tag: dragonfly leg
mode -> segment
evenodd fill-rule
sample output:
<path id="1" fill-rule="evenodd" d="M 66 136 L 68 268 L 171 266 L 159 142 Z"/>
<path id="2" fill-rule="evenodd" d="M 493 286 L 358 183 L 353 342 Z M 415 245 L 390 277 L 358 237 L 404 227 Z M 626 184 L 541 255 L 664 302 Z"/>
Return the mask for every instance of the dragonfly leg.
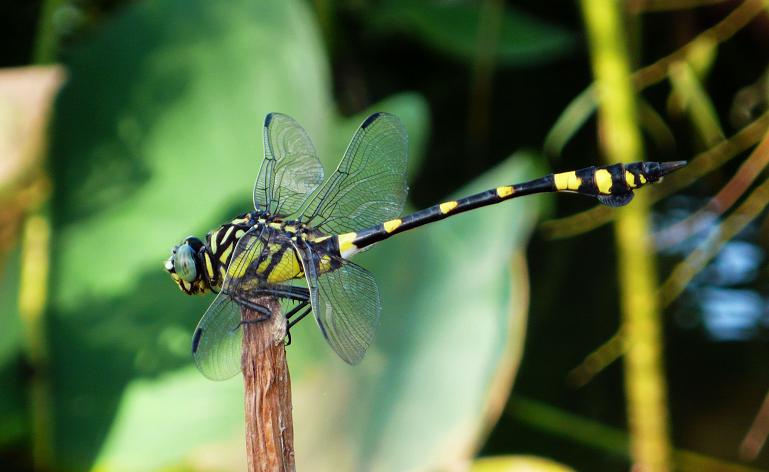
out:
<path id="1" fill-rule="evenodd" d="M 288 320 L 298 312 L 304 308 L 308 305 L 308 301 L 302 301 L 295 307 L 289 311 L 285 314 L 286 319 Z"/>
<path id="2" fill-rule="evenodd" d="M 298 322 L 302 319 L 311 311 L 311 307 L 308 301 L 304 301 L 298 305 L 293 309 L 286 314 L 286 320 L 287 324 L 286 329 L 287 339 L 286 346 L 291 345 L 291 337 L 290 328 L 294 326 Z M 298 316 L 297 318 L 292 321 L 289 321 L 291 317 L 292 317 L 302 309 L 304 309 Z"/>
<path id="3" fill-rule="evenodd" d="M 311 306 L 308 305 L 304 311 L 295 319 L 289 323 L 288 327 L 289 329 L 302 320 L 305 316 L 311 312 Z"/>
<path id="4" fill-rule="evenodd" d="M 233 330 L 234 331 L 241 327 L 241 326 L 245 324 L 249 324 L 258 323 L 270 319 L 272 314 L 270 310 L 264 306 L 253 304 L 249 304 L 247 308 L 252 310 L 262 315 L 253 319 L 241 320 L 238 324 Z"/>
<path id="5" fill-rule="evenodd" d="M 303 287 L 287 286 L 277 286 L 257 290 L 254 294 L 257 296 L 268 296 L 299 301 L 305 301 L 309 300 L 309 290 Z"/>

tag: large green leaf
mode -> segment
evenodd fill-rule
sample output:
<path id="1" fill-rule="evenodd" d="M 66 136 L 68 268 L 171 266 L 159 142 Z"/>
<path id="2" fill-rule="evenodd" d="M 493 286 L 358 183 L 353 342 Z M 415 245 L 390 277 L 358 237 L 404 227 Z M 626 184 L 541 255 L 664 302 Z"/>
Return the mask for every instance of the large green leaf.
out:
<path id="1" fill-rule="evenodd" d="M 327 167 L 335 165 L 360 116 L 342 120 L 331 114 L 327 71 L 314 22 L 301 1 L 231 2 L 169 1 L 132 5 L 71 55 L 70 78 L 56 105 L 51 152 L 55 184 L 54 208 L 55 222 L 49 322 L 55 464 L 63 469 L 142 470 L 187 466 L 207 470 L 240 470 L 242 463 L 242 407 L 240 379 L 212 384 L 194 371 L 188 353 L 190 333 L 210 298 L 182 296 L 161 269 L 170 246 L 188 234 L 200 234 L 249 207 L 251 188 L 261 154 L 261 122 L 266 111 L 288 112 L 308 129 Z M 489 400 L 510 387 L 503 374 L 513 373 L 521 343 L 525 295 L 520 271 L 511 269 L 510 255 L 524 240 L 536 208 L 513 203 L 469 214 L 396 239 L 360 258 L 380 279 L 385 309 L 379 338 L 366 361 L 354 370 L 334 357 L 311 322 L 301 324 L 289 355 L 295 384 L 297 447 L 301 466 L 311 454 L 319 466 L 429 467 L 444 462 L 446 446 L 466 458 L 491 419 Z M 400 95 L 371 108 L 402 115 L 411 136 L 412 171 L 417 168 L 426 137 L 426 108 L 417 95 Z M 475 188 L 520 180 L 532 170 L 525 156 L 519 156 Z M 433 438 L 424 450 L 398 432 L 403 426 Z"/>
<path id="2" fill-rule="evenodd" d="M 141 379 L 131 382 L 123 395 L 106 443 L 97 460 L 97 470 L 152 470 L 167 464 L 181 464 L 199 470 L 241 470 L 245 468 L 242 396 L 242 379 L 238 376 L 225 382 L 210 382 L 192 367 L 188 349 L 191 331 L 174 328 L 165 328 L 167 349 L 178 352 L 187 368 L 177 374 L 167 375 L 154 379 Z M 372 110 L 388 111 L 402 117 L 411 137 L 414 162 L 419 163 L 420 144 L 425 142 L 427 112 L 423 100 L 415 95 L 403 94 L 373 106 Z M 292 352 L 299 341 L 292 346 L 291 374 L 295 382 L 303 376 L 309 366 L 314 366 L 319 359 L 336 362 L 321 338 L 306 339 L 313 347 Z M 344 147 L 338 139 L 331 147 L 331 151 L 322 153 L 323 162 L 330 171 L 340 158 Z M 344 132 L 348 138 L 360 123 L 359 116 L 339 121 L 339 131 L 334 131 L 332 135 L 341 137 Z M 161 289 L 171 293 L 172 303 L 180 302 L 187 306 L 187 299 L 165 282 Z M 149 358 L 157 353 L 149 348 L 139 356 Z M 303 330 L 316 330 L 313 323 L 305 321 Z M 164 437 L 177 438 L 172 442 L 158 443 Z M 148 421 L 154 424 L 151 435 L 146 430 Z M 200 311 L 190 311 L 193 316 L 199 316 Z M 159 278 L 166 279 L 166 275 L 159 273 Z M 195 392 L 191 396 L 183 392 Z"/>
<path id="3" fill-rule="evenodd" d="M 56 192 L 53 200 L 55 221 L 49 321 L 53 420 L 54 458 L 58 468 L 83 471 L 91 465 L 108 470 L 151 470 L 200 460 L 215 444 L 238 444 L 232 449 L 242 454 L 241 380 L 211 384 L 192 368 L 189 347 L 191 331 L 211 298 L 182 296 L 161 268 L 171 246 L 189 234 L 201 234 L 251 207 L 251 190 L 262 154 L 261 122 L 268 111 L 288 112 L 307 128 L 324 160 L 336 163 L 340 155 L 335 142 L 339 119 L 332 113 L 328 73 L 317 29 L 303 1 L 226 2 L 168 0 L 131 6 L 73 52 L 69 60 L 69 81 L 57 100 L 52 132 L 51 159 Z M 422 98 L 407 94 L 387 100 L 381 108 L 403 116 L 417 142 L 424 142 L 427 112 Z M 237 470 L 221 460 L 213 467 Z"/>
<path id="4" fill-rule="evenodd" d="M 327 67 L 313 18 L 302 1 L 245 1 L 169 0 L 134 4 L 74 51 L 68 63 L 69 80 L 58 99 L 54 118 L 51 159 L 56 192 L 53 198 L 55 223 L 49 320 L 55 461 L 64 470 L 86 470 L 95 459 L 115 470 L 150 470 L 188 453 L 198 443 L 216 439 L 218 432 L 241 428 L 231 415 L 211 415 L 226 404 L 237 412 L 240 406 L 225 399 L 237 397 L 238 383 L 209 385 L 201 376 L 169 377 L 163 373 L 189 364 L 190 333 L 210 298 L 182 296 L 161 268 L 171 246 L 189 234 L 200 234 L 250 207 L 251 190 L 262 154 L 261 125 L 267 111 L 281 111 L 292 115 L 308 129 L 323 153 L 334 128 Z M 163 454 L 154 454 L 159 442 L 148 434 L 125 440 L 136 423 L 164 437 Z M 175 392 L 175 398 L 158 394 L 152 407 L 142 400 L 156 383 L 160 391 Z M 138 397 L 138 409 L 125 405 Z M 110 446 L 100 454 L 106 436 Z M 199 435 L 180 434 L 197 428 Z M 159 420 L 157 411 L 169 413 Z"/>
<path id="5" fill-rule="evenodd" d="M 537 215 L 539 198 L 534 197 L 472 212 L 395 237 L 359 257 L 359 263 L 373 272 L 381 287 L 383 309 L 381 325 L 373 347 L 360 365 L 351 368 L 334 357 L 313 325 L 307 322 L 294 333 L 295 346 L 289 350 L 289 361 L 314 358 L 315 364 L 304 364 L 300 377 L 294 379 L 296 449 L 299 469 L 324 470 L 436 470 L 472 456 L 477 440 L 493 416 L 488 403 L 494 398 L 505 398 L 522 349 L 528 293 L 526 268 L 512 263 L 512 254 L 522 249 Z M 528 178 L 536 174 L 532 156 L 520 153 L 459 192 L 459 196 Z"/>
<path id="6" fill-rule="evenodd" d="M 456 2 L 413 0 L 387 0 L 371 11 L 367 11 L 366 18 L 373 27 L 382 31 L 397 31 L 416 37 L 432 48 L 459 59 L 471 61 L 478 56 L 478 40 L 482 36 L 481 7 L 478 2 Z M 571 51 L 574 43 L 572 34 L 561 28 L 543 21 L 512 7 L 506 7 L 499 21 L 499 32 L 495 46 L 495 58 L 500 64 L 512 66 L 527 66 L 554 60 Z"/>
<path id="7" fill-rule="evenodd" d="M 21 370 L 20 363 L 23 357 L 23 331 L 18 309 L 18 296 L 20 265 L 19 263 L 21 251 L 17 249 L 11 252 L 10 257 L 4 260 L 5 266 L 0 274 L 0 334 L 0 381 L 0 427 L 0 448 L 12 442 L 19 441 L 22 434 L 28 432 L 30 426 L 26 423 L 27 415 L 25 404 L 27 392 L 25 383 L 18 382 L 18 377 Z"/>

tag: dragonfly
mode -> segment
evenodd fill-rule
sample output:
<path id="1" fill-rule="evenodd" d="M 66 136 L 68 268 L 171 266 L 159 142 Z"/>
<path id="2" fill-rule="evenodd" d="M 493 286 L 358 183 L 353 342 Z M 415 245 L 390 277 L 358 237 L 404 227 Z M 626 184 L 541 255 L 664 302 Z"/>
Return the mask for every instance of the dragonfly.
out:
<path id="1" fill-rule="evenodd" d="M 197 368 L 209 379 L 224 380 L 239 373 L 243 334 L 242 309 L 249 309 L 257 313 L 257 321 L 269 319 L 273 313 L 254 301 L 264 296 L 279 299 L 286 322 L 285 332 L 277 333 L 275 341 L 282 343 L 294 325 L 312 312 L 324 339 L 341 359 L 352 365 L 361 361 L 372 341 L 380 318 L 381 302 L 376 281 L 370 272 L 350 260 L 354 255 L 397 234 L 474 209 L 528 195 L 550 192 L 568 192 L 594 197 L 605 206 L 618 207 L 630 203 L 637 188 L 660 181 L 662 177 L 686 165 L 686 161 L 615 164 L 552 174 L 527 182 L 501 186 L 463 198 L 448 201 L 401 217 L 408 190 L 406 182 L 408 139 L 404 124 L 394 115 L 379 111 L 367 117 L 355 132 L 336 170 L 327 179 L 315 148 L 306 131 L 291 117 L 278 113 L 267 114 L 263 126 L 264 154 L 253 190 L 253 210 L 240 215 L 207 234 L 203 240 L 191 235 L 174 247 L 164 267 L 183 293 L 192 295 L 216 292 L 216 297 L 201 318 L 193 334 L 192 355 Z"/>

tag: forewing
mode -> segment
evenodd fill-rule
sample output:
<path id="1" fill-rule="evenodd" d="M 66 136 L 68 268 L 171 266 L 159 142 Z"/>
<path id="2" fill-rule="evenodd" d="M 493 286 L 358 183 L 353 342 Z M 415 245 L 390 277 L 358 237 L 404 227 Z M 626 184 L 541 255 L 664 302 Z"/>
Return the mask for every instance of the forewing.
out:
<path id="1" fill-rule="evenodd" d="M 300 251 L 305 269 L 313 313 L 324 337 L 335 352 L 345 361 L 350 364 L 356 364 L 361 361 L 373 339 L 378 324 L 381 307 L 378 288 L 375 279 L 370 272 L 354 263 L 337 256 L 316 254 L 306 246 Z M 336 269 L 321 273 L 321 264 L 329 264 Z"/>
<path id="2" fill-rule="evenodd" d="M 307 198 L 323 182 L 324 172 L 316 151 L 306 131 L 291 117 L 278 113 L 271 113 L 266 116 L 264 126 L 264 143 L 265 155 L 254 188 L 254 205 L 256 209 L 268 211 L 270 214 L 287 216 L 297 212 Z"/>
<path id="3" fill-rule="evenodd" d="M 201 319 L 194 333 L 192 347 L 193 358 L 196 366 L 205 377 L 214 380 L 225 380 L 235 375 L 241 371 L 241 349 L 243 333 L 240 324 L 241 319 L 240 306 L 229 298 L 220 293 L 207 310 Z"/>
<path id="4" fill-rule="evenodd" d="M 337 169 L 312 197 L 302 211 L 302 221 L 329 234 L 355 231 L 395 218 L 401 214 L 408 190 L 406 183 L 406 170 L 408 146 L 407 131 L 397 116 L 385 113 L 375 113 L 368 117 L 355 133 Z"/>
<path id="5" fill-rule="evenodd" d="M 270 248 L 288 241 L 282 234 L 255 227 L 241 237 L 234 249 L 221 291 L 201 319 L 193 335 L 192 349 L 194 362 L 200 371 L 207 377 L 214 380 L 225 380 L 241 371 L 240 359 L 242 347 L 241 307 L 251 305 L 258 297 L 271 296 L 282 298 L 290 296 L 307 298 L 306 290 L 286 285 L 266 285 L 256 275 L 259 266 L 265 264 L 272 254 Z M 276 343 L 282 339 L 284 333 L 276 333 Z"/>

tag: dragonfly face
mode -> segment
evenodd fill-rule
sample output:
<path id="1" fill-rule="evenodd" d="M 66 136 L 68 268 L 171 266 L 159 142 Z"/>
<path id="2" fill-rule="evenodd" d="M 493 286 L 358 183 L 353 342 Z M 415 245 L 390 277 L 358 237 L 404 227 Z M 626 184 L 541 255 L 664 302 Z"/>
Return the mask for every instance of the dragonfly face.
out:
<path id="1" fill-rule="evenodd" d="M 686 162 L 617 164 L 552 174 L 527 182 L 500 187 L 401 216 L 407 192 L 406 169 L 408 142 L 405 128 L 396 116 L 379 112 L 368 117 L 356 131 L 336 171 L 326 179 L 314 146 L 304 129 L 289 116 L 271 112 L 264 120 L 265 154 L 253 190 L 254 210 L 238 217 L 209 233 L 203 241 L 191 236 L 175 247 L 164 267 L 185 294 L 219 292 L 193 333 L 192 353 L 196 365 L 205 376 L 221 381 L 240 372 L 242 331 L 241 310 L 249 309 L 271 317 L 271 313 L 255 301 L 268 296 L 279 300 L 289 328 L 311 311 L 327 343 L 345 361 L 353 365 L 361 360 L 374 337 L 380 314 L 379 290 L 371 273 L 347 259 L 376 243 L 398 234 L 460 213 L 526 195 L 547 192 L 570 192 L 597 198 L 603 205 L 620 206 L 630 203 L 636 190 L 685 165 Z M 275 341 L 280 342 L 285 334 L 277 333 Z"/>
<path id="2" fill-rule="evenodd" d="M 164 266 L 165 270 L 169 273 L 174 281 L 184 293 L 191 295 L 196 294 L 203 294 L 211 289 L 207 279 L 204 275 L 203 268 L 199 255 L 204 246 L 200 239 L 190 236 L 172 249 L 171 256 L 166 261 Z"/>

